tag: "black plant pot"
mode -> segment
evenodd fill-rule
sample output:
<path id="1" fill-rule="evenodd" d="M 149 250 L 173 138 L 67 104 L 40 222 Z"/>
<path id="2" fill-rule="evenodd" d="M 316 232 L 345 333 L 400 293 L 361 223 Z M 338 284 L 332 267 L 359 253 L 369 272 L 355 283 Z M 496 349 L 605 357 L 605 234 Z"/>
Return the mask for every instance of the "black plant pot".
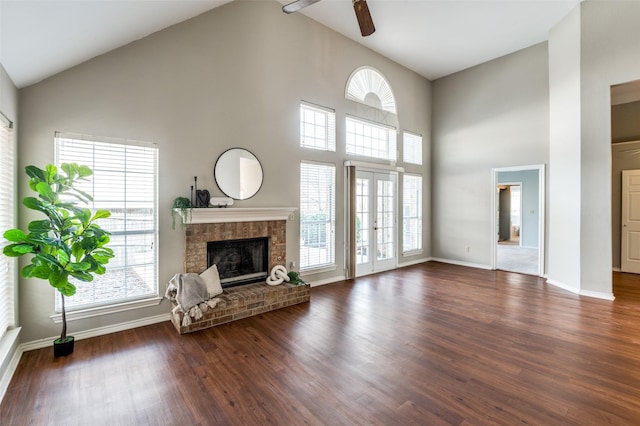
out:
<path id="1" fill-rule="evenodd" d="M 70 355 L 74 350 L 74 340 L 75 340 L 73 336 L 67 336 L 65 340 L 57 339 L 54 342 L 54 356 L 57 357 Z"/>

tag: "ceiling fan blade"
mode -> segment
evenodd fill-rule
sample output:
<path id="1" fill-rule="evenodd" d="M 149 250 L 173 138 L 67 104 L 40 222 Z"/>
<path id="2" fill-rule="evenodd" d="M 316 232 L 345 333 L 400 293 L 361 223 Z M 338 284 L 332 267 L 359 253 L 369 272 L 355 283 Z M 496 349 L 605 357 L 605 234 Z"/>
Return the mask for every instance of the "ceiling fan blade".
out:
<path id="1" fill-rule="evenodd" d="M 293 2 L 283 6 L 282 8 L 283 12 L 288 14 L 296 12 L 301 9 L 311 5 L 321 0 L 297 0 Z"/>
<path id="2" fill-rule="evenodd" d="M 375 32 L 375 27 L 373 23 L 372 19 L 366 0 L 353 0 L 353 4 L 358 23 L 360 28 L 361 34 L 364 37 L 371 35 Z"/>

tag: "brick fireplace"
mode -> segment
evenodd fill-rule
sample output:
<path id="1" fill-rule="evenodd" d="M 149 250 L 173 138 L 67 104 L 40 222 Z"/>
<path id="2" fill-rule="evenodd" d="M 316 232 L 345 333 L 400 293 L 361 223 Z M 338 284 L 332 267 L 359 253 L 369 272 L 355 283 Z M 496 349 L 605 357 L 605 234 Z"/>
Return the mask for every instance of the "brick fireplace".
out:
<path id="1" fill-rule="evenodd" d="M 237 240 L 264 237 L 269 238 L 269 247 L 268 268 L 269 272 L 276 264 L 284 265 L 286 260 L 286 220 L 276 220 L 274 221 L 263 221 L 189 224 L 185 225 L 185 247 L 184 268 L 185 272 L 201 273 L 210 266 L 207 261 L 207 243 L 215 241 Z"/>
<path id="2" fill-rule="evenodd" d="M 185 243 L 184 266 L 185 272 L 200 273 L 208 268 L 207 251 L 207 243 L 214 241 L 238 240 L 265 237 L 269 239 L 269 253 L 268 257 L 269 271 L 276 265 L 286 265 L 286 221 L 295 208 L 199 208 L 192 211 L 191 218 L 185 226 Z M 182 326 L 182 313 L 172 314 L 172 322 L 180 334 L 192 332 L 239 319 L 300 303 L 308 302 L 310 298 L 310 285 L 294 285 L 286 283 L 274 287 L 261 282 L 224 289 L 217 308 L 208 311 L 202 319 L 194 322 L 188 326 Z"/>

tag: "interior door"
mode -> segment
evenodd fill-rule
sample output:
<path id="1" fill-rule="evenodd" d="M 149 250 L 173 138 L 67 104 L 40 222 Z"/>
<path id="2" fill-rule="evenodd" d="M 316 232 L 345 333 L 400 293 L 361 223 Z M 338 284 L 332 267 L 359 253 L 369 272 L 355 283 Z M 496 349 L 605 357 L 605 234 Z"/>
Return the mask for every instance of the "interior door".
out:
<path id="1" fill-rule="evenodd" d="M 622 204 L 621 221 L 622 225 L 621 234 L 621 269 L 623 272 L 636 273 L 640 273 L 640 170 L 624 170 L 622 173 Z"/>
<path id="2" fill-rule="evenodd" d="M 357 171 L 356 178 L 356 276 L 365 275 L 371 273 L 395 268 L 397 264 L 397 232 L 396 203 L 397 177 L 395 173 Z"/>

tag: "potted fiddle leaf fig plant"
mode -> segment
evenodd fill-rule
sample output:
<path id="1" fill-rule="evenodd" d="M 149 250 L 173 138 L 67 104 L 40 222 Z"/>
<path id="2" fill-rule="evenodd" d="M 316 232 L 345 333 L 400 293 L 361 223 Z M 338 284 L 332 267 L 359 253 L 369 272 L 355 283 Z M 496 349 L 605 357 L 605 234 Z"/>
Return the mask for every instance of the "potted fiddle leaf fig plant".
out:
<path id="1" fill-rule="evenodd" d="M 20 229 L 11 229 L 4 232 L 4 238 L 11 243 L 3 248 L 3 254 L 10 257 L 17 257 L 27 254 L 32 255 L 30 263 L 22 268 L 21 275 L 26 278 L 37 278 L 45 280 L 60 293 L 61 301 L 62 331 L 60 337 L 54 341 L 54 356 L 64 356 L 73 352 L 74 337 L 67 335 L 65 297 L 74 296 L 77 287 L 69 280 L 88 282 L 93 280 L 95 274 L 105 274 L 105 266 L 114 255 L 113 250 L 106 246 L 110 240 L 110 233 L 99 226 L 95 221 L 111 216 L 108 210 L 98 210 L 94 213 L 89 209 L 80 205 L 93 200 L 91 196 L 75 187 L 76 183 L 86 179 L 94 173 L 89 167 L 72 163 L 61 164 L 60 170 L 54 165 L 49 164 L 43 169 L 31 165 L 26 167 L 25 171 L 29 178 L 29 188 L 37 193 L 37 197 L 28 196 L 23 199 L 23 205 L 30 209 L 44 214 L 45 219 L 30 221 L 27 232 Z"/>

